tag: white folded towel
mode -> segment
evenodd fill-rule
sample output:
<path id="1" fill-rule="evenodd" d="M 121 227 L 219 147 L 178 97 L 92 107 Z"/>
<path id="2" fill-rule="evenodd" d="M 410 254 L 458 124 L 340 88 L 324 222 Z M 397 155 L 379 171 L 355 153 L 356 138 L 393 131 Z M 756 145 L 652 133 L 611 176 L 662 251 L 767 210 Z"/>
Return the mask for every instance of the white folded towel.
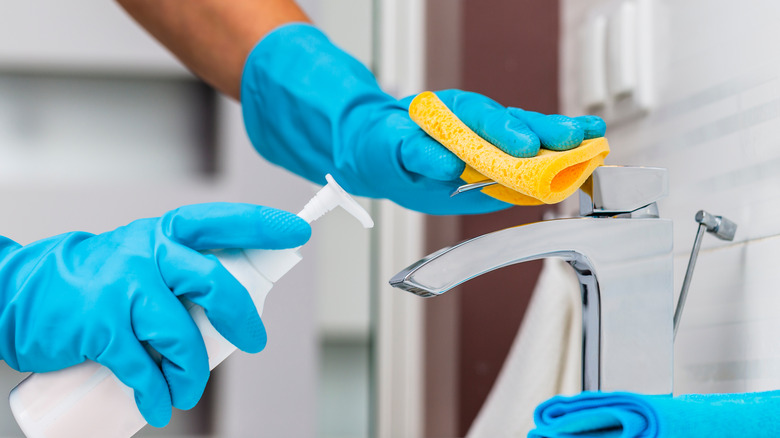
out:
<path id="1" fill-rule="evenodd" d="M 534 426 L 533 413 L 538 404 L 557 394 L 573 395 L 581 391 L 582 314 L 579 283 L 573 269 L 560 259 L 546 259 L 543 269 L 522 323 L 498 378 L 467 436 L 473 438 L 525 437 Z"/>

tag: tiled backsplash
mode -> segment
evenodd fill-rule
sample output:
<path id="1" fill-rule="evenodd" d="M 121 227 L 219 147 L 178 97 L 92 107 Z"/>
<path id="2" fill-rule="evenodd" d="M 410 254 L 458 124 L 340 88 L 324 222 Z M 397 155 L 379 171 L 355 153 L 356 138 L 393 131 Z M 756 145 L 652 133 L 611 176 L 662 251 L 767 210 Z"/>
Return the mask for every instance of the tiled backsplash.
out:
<path id="1" fill-rule="evenodd" d="M 607 164 L 658 166 L 670 169 L 670 196 L 660 203 L 661 215 L 675 220 L 676 286 L 679 290 L 696 229 L 694 214 L 700 209 L 729 217 L 740 225 L 734 242 L 722 242 L 710 236 L 705 237 L 676 344 L 675 392 L 739 392 L 780 388 L 780 345 L 775 334 L 780 330 L 780 230 L 780 56 L 776 42 L 780 36 L 780 3 L 773 0 L 732 1 L 722 0 L 648 0 L 652 5 L 654 106 L 645 116 L 607 127 L 612 152 Z M 590 16 L 615 4 L 615 0 L 562 0 L 561 96 L 563 112 L 571 116 L 585 112 L 580 103 L 581 27 Z"/>

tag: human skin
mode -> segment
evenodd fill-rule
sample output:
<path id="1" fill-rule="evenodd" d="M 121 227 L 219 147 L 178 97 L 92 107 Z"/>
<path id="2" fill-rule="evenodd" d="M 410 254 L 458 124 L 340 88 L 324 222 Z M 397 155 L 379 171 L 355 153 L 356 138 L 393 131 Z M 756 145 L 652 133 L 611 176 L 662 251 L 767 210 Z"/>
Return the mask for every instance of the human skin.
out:
<path id="1" fill-rule="evenodd" d="M 164 45 L 195 74 L 224 94 L 240 100 L 241 76 L 246 58 L 257 42 L 274 29 L 286 23 L 311 21 L 297 4 L 290 0 L 116 0 L 124 9 L 153 36 Z"/>

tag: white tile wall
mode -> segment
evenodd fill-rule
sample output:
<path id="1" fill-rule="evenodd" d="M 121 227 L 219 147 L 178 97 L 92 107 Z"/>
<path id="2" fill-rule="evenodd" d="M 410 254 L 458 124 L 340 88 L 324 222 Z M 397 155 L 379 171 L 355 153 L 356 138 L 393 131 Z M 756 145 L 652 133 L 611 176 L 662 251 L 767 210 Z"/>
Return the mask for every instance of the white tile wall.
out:
<path id="1" fill-rule="evenodd" d="M 671 179 L 671 195 L 660 204 L 662 215 L 675 220 L 676 282 L 679 288 L 696 228 L 693 217 L 699 208 L 727 216 L 739 224 L 736 243 L 721 242 L 710 236 L 705 239 L 676 345 L 676 393 L 735 392 L 780 389 L 780 345 L 775 334 L 780 330 L 780 245 L 780 91 L 780 52 L 776 43 L 780 37 L 780 4 L 774 0 L 731 1 L 727 0 L 654 0 L 654 68 L 656 106 L 645 117 L 607 128 L 612 152 L 607 163 L 668 167 Z M 617 0 L 562 0 L 562 107 L 565 114 L 580 114 L 578 73 L 581 60 L 578 53 L 577 31 L 590 12 Z"/>

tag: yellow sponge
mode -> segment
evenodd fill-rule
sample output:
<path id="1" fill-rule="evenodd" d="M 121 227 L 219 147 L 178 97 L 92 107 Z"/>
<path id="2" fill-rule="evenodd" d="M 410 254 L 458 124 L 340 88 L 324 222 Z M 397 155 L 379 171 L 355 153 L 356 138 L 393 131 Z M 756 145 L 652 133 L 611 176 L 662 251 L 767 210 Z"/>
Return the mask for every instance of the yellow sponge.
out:
<path id="1" fill-rule="evenodd" d="M 469 183 L 491 179 L 500 183 L 483 189 L 484 193 L 503 201 L 519 205 L 553 204 L 561 201 L 575 192 L 603 161 L 610 151 L 606 138 L 598 138 L 584 141 L 579 147 L 566 151 L 554 151 L 542 149 L 537 156 L 529 158 L 518 158 L 508 155 L 485 140 L 471 130 L 432 92 L 423 92 L 414 98 L 409 109 L 410 117 L 427 133 L 450 150 L 468 165 L 460 178 Z"/>

